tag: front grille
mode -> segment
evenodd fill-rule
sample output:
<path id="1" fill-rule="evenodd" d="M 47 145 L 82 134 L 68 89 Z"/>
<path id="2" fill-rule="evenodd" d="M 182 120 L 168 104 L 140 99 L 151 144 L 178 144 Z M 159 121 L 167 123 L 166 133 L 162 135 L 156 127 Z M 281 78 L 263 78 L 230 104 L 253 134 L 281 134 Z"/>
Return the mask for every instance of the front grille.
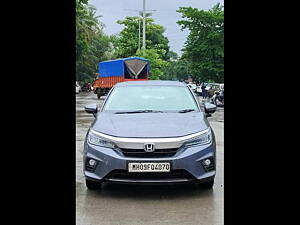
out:
<path id="1" fill-rule="evenodd" d="M 150 179 L 148 180 L 159 179 L 168 179 L 173 178 L 173 179 L 177 178 L 190 179 L 195 179 L 195 177 L 185 170 L 181 169 L 176 169 L 178 170 L 172 170 L 169 172 L 149 172 L 145 173 L 141 172 L 142 173 L 137 172 L 131 173 L 126 170 L 114 170 L 109 173 L 105 178 L 108 179 L 140 179 L 145 180 Z"/>
<path id="2" fill-rule="evenodd" d="M 155 149 L 155 151 L 153 152 L 145 152 L 144 149 L 130 149 L 120 148 L 121 152 L 127 157 L 132 157 L 149 158 L 157 158 L 166 157 L 170 157 L 174 156 L 177 152 L 178 148 L 162 149 Z"/>

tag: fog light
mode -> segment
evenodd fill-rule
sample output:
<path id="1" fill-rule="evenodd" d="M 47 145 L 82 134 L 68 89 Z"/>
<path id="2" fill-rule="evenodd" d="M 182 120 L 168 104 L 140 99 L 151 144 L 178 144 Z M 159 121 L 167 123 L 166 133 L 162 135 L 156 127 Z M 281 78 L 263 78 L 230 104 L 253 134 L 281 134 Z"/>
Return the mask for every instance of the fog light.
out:
<path id="1" fill-rule="evenodd" d="M 212 157 L 208 157 L 210 158 L 207 158 L 201 161 L 202 165 L 204 168 L 206 172 L 208 172 L 214 170 L 215 170 L 215 165 L 214 158 Z"/>
<path id="2" fill-rule="evenodd" d="M 90 166 L 94 167 L 96 165 L 96 161 L 94 159 L 90 159 L 88 162 Z"/>
<path id="3" fill-rule="evenodd" d="M 209 166 L 211 164 L 211 160 L 210 159 L 206 159 L 205 161 L 204 159 L 204 164 L 205 166 Z"/>

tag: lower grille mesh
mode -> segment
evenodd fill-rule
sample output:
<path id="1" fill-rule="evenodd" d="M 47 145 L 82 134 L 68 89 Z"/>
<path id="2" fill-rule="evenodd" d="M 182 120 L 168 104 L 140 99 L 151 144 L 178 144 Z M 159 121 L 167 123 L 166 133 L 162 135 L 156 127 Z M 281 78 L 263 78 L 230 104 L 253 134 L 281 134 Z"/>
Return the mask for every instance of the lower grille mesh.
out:
<path id="1" fill-rule="evenodd" d="M 121 179 L 144 179 L 142 180 L 149 179 L 162 179 L 179 178 L 192 179 L 196 179 L 190 173 L 185 170 L 181 169 L 177 169 L 179 170 L 171 170 L 171 172 L 157 172 L 139 173 L 137 172 L 131 173 L 126 170 L 114 170 L 108 174 L 105 178 L 110 179 L 108 178 Z"/>

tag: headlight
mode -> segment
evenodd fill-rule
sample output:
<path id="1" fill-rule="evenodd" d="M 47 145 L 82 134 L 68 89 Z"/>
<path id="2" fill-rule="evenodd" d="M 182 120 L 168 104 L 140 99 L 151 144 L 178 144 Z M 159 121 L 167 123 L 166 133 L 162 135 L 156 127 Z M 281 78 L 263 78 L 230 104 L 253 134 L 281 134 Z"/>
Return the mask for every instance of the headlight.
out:
<path id="1" fill-rule="evenodd" d="M 116 147 L 114 146 L 116 145 L 112 142 L 108 140 L 101 137 L 100 137 L 94 133 L 92 132 L 94 131 L 90 130 L 88 136 L 88 142 L 91 144 L 103 147 L 112 148 Z"/>
<path id="2" fill-rule="evenodd" d="M 196 146 L 200 145 L 209 144 L 211 142 L 212 138 L 212 134 L 210 128 L 208 128 L 206 132 L 192 139 L 187 141 L 184 145 L 186 147 Z"/>

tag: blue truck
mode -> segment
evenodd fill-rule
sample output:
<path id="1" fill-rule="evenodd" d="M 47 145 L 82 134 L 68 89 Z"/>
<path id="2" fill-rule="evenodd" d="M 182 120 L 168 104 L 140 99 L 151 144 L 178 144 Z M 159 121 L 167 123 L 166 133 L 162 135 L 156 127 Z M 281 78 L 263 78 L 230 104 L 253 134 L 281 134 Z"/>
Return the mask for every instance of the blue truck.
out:
<path id="1" fill-rule="evenodd" d="M 99 99 L 101 95 L 105 95 L 116 83 L 120 82 L 136 80 L 148 80 L 150 71 L 150 65 L 149 60 L 143 58 L 137 57 L 128 57 L 130 58 L 125 58 L 113 60 L 105 61 L 99 63 L 99 73 L 98 73 L 94 83 L 94 92 L 97 96 Z"/>

